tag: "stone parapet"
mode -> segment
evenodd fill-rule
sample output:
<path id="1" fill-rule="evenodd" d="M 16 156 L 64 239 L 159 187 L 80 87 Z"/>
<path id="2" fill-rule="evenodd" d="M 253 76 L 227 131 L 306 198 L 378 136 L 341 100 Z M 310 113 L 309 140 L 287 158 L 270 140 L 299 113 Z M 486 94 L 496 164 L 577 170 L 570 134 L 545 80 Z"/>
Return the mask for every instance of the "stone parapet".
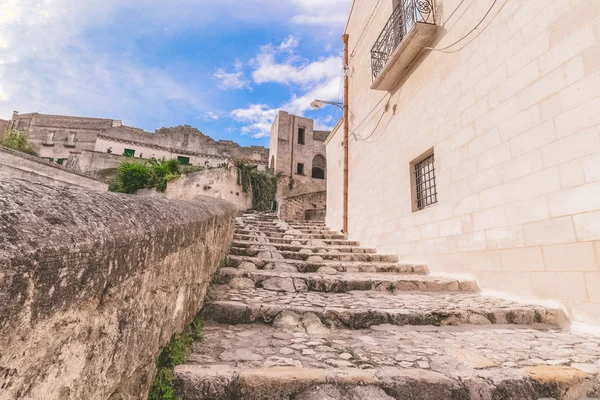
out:
<path id="1" fill-rule="evenodd" d="M 100 193 L 73 187 L 56 187 L 0 177 L 0 203 L 3 207 L 0 222 L 0 349 L 0 399 L 112 399 L 145 398 L 154 372 L 156 356 L 174 333 L 180 331 L 190 322 L 202 306 L 207 286 L 220 261 L 229 248 L 233 233 L 235 208 L 228 203 L 217 199 L 201 197 L 192 202 L 155 199 L 111 193 Z"/>

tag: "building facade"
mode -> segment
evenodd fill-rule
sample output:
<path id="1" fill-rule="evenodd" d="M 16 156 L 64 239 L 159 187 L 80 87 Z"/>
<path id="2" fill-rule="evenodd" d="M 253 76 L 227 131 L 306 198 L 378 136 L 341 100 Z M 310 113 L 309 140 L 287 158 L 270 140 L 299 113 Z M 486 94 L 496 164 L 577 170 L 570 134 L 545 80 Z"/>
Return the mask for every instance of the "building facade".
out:
<path id="1" fill-rule="evenodd" d="M 380 251 L 397 253 L 403 261 L 427 262 L 432 271 L 469 273 L 475 275 L 483 288 L 560 301 L 577 321 L 600 324 L 600 8 L 596 0 L 415 1 L 355 0 L 344 32 L 349 35 L 349 237 L 377 247 Z M 342 173 L 328 174 L 328 225 L 341 227 Z M 344 157 L 340 144 L 343 128 L 338 127 L 327 141 L 328 170 L 339 169 Z"/>
<path id="2" fill-rule="evenodd" d="M 68 159 L 71 152 L 86 150 L 94 150 L 98 134 L 105 130 L 122 125 L 120 120 L 66 116 L 50 115 L 36 113 L 20 114 L 15 111 L 7 129 L 26 132 L 34 148 L 40 157 L 54 160 L 61 164 Z"/>
<path id="3" fill-rule="evenodd" d="M 281 197 L 285 197 L 305 193 L 326 190 L 326 150 L 324 142 L 330 132 L 314 130 L 314 120 L 308 118 L 292 115 L 284 111 L 280 111 L 275 119 L 271 129 L 269 156 L 269 168 L 276 173 L 280 173 L 287 184 L 280 185 Z"/>
<path id="4" fill-rule="evenodd" d="M 123 126 L 120 120 L 51 115 L 35 113 L 21 114 L 15 111 L 12 119 L 4 124 L 0 120 L 0 131 L 13 130 L 25 132 L 40 157 L 61 164 L 68 164 L 82 172 L 90 173 L 106 179 L 123 158 L 114 156 L 131 156 L 136 158 L 177 159 L 183 164 L 190 164 L 209 167 L 214 167 L 225 164 L 234 159 L 239 159 L 258 165 L 259 169 L 266 170 L 269 151 L 261 146 L 243 147 L 236 143 L 228 140 L 215 141 L 198 130 L 188 125 L 159 129 L 154 132 L 147 132 L 138 128 Z M 98 153 L 111 155 L 105 157 Z M 6 124 L 6 130 L 1 129 Z"/>

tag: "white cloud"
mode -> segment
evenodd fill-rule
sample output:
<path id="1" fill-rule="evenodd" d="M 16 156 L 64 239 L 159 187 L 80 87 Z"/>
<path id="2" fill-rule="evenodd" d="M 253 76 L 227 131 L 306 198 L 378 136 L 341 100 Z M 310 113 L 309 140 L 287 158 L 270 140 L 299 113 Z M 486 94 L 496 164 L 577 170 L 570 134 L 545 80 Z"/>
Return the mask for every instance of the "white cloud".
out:
<path id="1" fill-rule="evenodd" d="M 264 104 L 251 104 L 247 109 L 235 109 L 231 114 L 234 119 L 240 122 L 249 123 L 241 128 L 242 133 L 247 134 L 255 138 L 269 137 L 271 126 L 279 110 L 270 107 Z"/>
<path id="2" fill-rule="evenodd" d="M 285 57 L 283 61 L 276 60 L 281 57 L 282 49 L 289 53 L 291 39 L 295 43 L 294 47 L 298 46 L 298 41 L 291 37 L 278 46 L 270 44 L 261 47 L 258 55 L 253 61 L 255 69 L 252 73 L 252 77 L 255 83 L 260 84 L 270 82 L 285 84 L 316 84 L 323 81 L 340 75 L 341 71 L 341 59 L 336 56 L 332 56 L 311 62 L 300 59 L 292 54 Z"/>
<path id="3" fill-rule="evenodd" d="M 337 77 L 328 80 L 321 84 L 301 96 L 292 96 L 292 98 L 278 107 L 270 107 L 264 104 L 250 104 L 247 108 L 234 110 L 231 114 L 235 120 L 248 124 L 242 127 L 242 133 L 247 134 L 255 138 L 261 138 L 269 136 L 273 122 L 279 110 L 283 110 L 295 115 L 303 115 L 306 111 L 310 110 L 310 103 L 315 99 L 330 100 L 335 101 L 339 100 L 339 92 L 342 77 Z M 334 125 L 336 121 L 327 120 L 331 116 L 318 120 L 317 126 L 321 129 L 325 130 Z"/>
<path id="4" fill-rule="evenodd" d="M 349 10 L 351 4 L 351 0 L 291 0 L 296 6 L 299 13 L 291 18 L 291 22 L 295 24 L 311 25 L 334 26 L 343 26 L 346 21 Z"/>
<path id="5" fill-rule="evenodd" d="M 239 59 L 236 59 L 233 66 L 234 69 L 233 72 L 227 72 L 222 68 L 217 69 L 215 73 L 213 74 L 213 78 L 218 81 L 217 85 L 219 88 L 224 90 L 235 89 L 251 88 L 249 80 L 245 78 L 243 70 L 242 71 L 243 65 Z"/>
<path id="6" fill-rule="evenodd" d="M 206 121 L 215 120 L 219 120 L 219 116 L 218 115 L 210 111 L 205 113 L 203 119 Z"/>
<path id="7" fill-rule="evenodd" d="M 280 45 L 269 44 L 261 47 L 258 56 L 252 61 L 255 69 L 251 74 L 256 85 L 269 82 L 289 86 L 293 86 L 293 90 L 300 94 L 293 94 L 290 99 L 276 107 L 272 107 L 265 104 L 250 104 L 248 108 L 236 109 L 231 114 L 232 118 L 247 125 L 242 126 L 242 132 L 256 138 L 269 137 L 272 124 L 279 110 L 283 110 L 296 115 L 302 115 L 310 109 L 310 104 L 314 99 L 331 100 L 339 100 L 342 76 L 341 77 L 342 61 L 338 56 L 331 56 L 312 61 L 302 59 L 287 49 L 297 47 L 299 44 L 296 38 L 289 37 Z M 335 124 L 331 119 L 331 114 L 317 121 L 317 125 L 322 129 Z M 277 60 L 283 57 L 282 61 Z"/>
<path id="8" fill-rule="evenodd" d="M 281 51 L 285 51 L 291 53 L 295 50 L 294 49 L 298 47 L 299 43 L 298 39 L 292 35 L 291 34 L 288 38 L 279 45 L 279 50 Z"/>

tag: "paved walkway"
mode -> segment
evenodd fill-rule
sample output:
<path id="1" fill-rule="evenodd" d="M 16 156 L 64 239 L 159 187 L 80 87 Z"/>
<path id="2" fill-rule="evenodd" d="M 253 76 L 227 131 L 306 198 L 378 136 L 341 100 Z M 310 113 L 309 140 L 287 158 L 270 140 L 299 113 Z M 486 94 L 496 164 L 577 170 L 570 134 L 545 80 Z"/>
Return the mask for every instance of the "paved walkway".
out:
<path id="1" fill-rule="evenodd" d="M 227 264 L 216 276 L 205 311 L 207 322 L 203 341 L 195 343 L 187 363 L 176 368 L 176 382 L 181 400 L 260 399 L 331 400 L 429 399 L 482 400 L 577 399 L 600 398 L 600 338 L 573 333 L 563 328 L 568 322 L 561 310 L 482 296 L 475 281 L 428 276 L 427 266 L 399 263 L 396 256 L 376 254 L 375 249 L 364 248 L 316 222 L 285 223 L 268 214 L 245 214 L 238 217 L 235 239 Z"/>

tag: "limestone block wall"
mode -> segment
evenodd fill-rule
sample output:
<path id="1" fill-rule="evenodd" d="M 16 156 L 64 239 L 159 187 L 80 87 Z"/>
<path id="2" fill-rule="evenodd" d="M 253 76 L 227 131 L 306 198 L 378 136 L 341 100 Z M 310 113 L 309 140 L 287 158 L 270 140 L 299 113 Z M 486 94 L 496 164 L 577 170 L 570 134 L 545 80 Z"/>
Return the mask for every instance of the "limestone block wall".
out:
<path id="1" fill-rule="evenodd" d="M 242 192 L 242 187 L 237 184 L 237 169 L 232 165 L 222 168 L 209 169 L 184 175 L 177 179 L 168 182 L 166 192 L 160 193 L 153 189 L 138 190 L 136 194 L 148 197 L 163 197 L 169 199 L 188 200 L 192 200 L 199 196 L 207 196 L 224 200 L 230 202 L 239 210 L 247 210 L 252 208 L 252 198 L 250 194 Z"/>
<path id="2" fill-rule="evenodd" d="M 13 129 L 27 132 L 30 139 L 40 157 L 51 158 L 62 158 L 67 159 L 71 151 L 92 150 L 94 147 L 97 135 L 104 130 L 110 128 L 114 125 L 121 125 L 120 121 L 109 119 L 51 115 L 35 113 L 21 114 L 15 112 L 9 125 L 9 129 Z M 49 132 L 54 133 L 52 145 L 46 144 L 46 137 Z M 68 138 L 75 133 L 75 141 L 73 146 L 68 145 Z"/>
<path id="3" fill-rule="evenodd" d="M 327 169 L 327 185 L 326 190 L 327 194 L 326 203 L 327 207 L 326 218 L 326 225 L 334 230 L 341 231 L 343 227 L 343 170 L 344 166 L 343 131 L 343 123 L 341 119 L 334 128 L 326 141 Z"/>
<path id="4" fill-rule="evenodd" d="M 349 185 L 349 236 L 382 251 L 398 253 L 402 260 L 427 262 L 432 270 L 474 273 L 483 287 L 563 302 L 576 321 L 600 324 L 600 90 L 600 8 L 596 0 L 499 0 L 477 32 L 446 51 L 425 51 L 398 82 L 398 88 L 390 92 L 372 90 L 370 51 L 392 11 L 392 1 L 355 1 L 348 25 L 350 60 L 350 131 L 357 135 L 349 143 L 350 158 Z M 492 4 L 492 0 L 443 0 L 437 3 L 438 24 L 443 25 L 430 47 L 443 48 L 462 38 L 474 28 Z M 430 149 L 434 150 L 438 204 L 414 213 L 411 192 L 411 162 Z"/>
<path id="5" fill-rule="evenodd" d="M 327 194 L 326 191 L 317 191 L 319 192 L 306 193 L 299 195 L 285 198 L 280 202 L 279 213 L 280 218 L 287 221 L 295 220 L 299 221 L 308 219 L 313 220 L 319 219 L 324 220 L 324 211 L 326 207 Z"/>
<path id="6" fill-rule="evenodd" d="M 108 185 L 101 181 L 97 180 L 92 177 L 67 168 L 57 164 L 7 148 L 0 146 L 0 177 L 13 178 L 18 178 L 28 181 L 42 183 L 53 186 L 76 186 L 101 191 L 108 191 Z"/>
<path id="7" fill-rule="evenodd" d="M 328 132 L 314 130 L 314 120 L 290 114 L 284 111 L 280 111 L 273 124 L 272 128 L 269 161 L 272 169 L 274 161 L 274 171 L 285 176 L 278 188 L 278 200 L 304 193 L 325 190 L 326 180 L 312 178 L 312 167 L 313 159 L 317 154 L 326 157 L 326 150 L 324 142 Z M 305 128 L 305 140 L 303 145 L 298 143 L 298 128 Z M 304 174 L 298 174 L 297 168 L 298 163 L 304 164 Z M 293 181 L 293 186 L 290 190 L 289 183 L 291 177 Z"/>
<path id="8" fill-rule="evenodd" d="M 200 310 L 208 284 L 220 261 L 227 252 L 233 235 L 235 208 L 227 202 L 206 197 L 191 202 L 154 199 L 111 193 L 100 193 L 73 187 L 54 188 L 44 185 L 3 178 L 0 182 L 0 202 L 3 206 L 0 221 L 0 385 L 0 399 L 44 400 L 83 399 L 96 400 L 145 398 L 154 372 L 156 358 L 173 333 L 182 330 Z"/>

